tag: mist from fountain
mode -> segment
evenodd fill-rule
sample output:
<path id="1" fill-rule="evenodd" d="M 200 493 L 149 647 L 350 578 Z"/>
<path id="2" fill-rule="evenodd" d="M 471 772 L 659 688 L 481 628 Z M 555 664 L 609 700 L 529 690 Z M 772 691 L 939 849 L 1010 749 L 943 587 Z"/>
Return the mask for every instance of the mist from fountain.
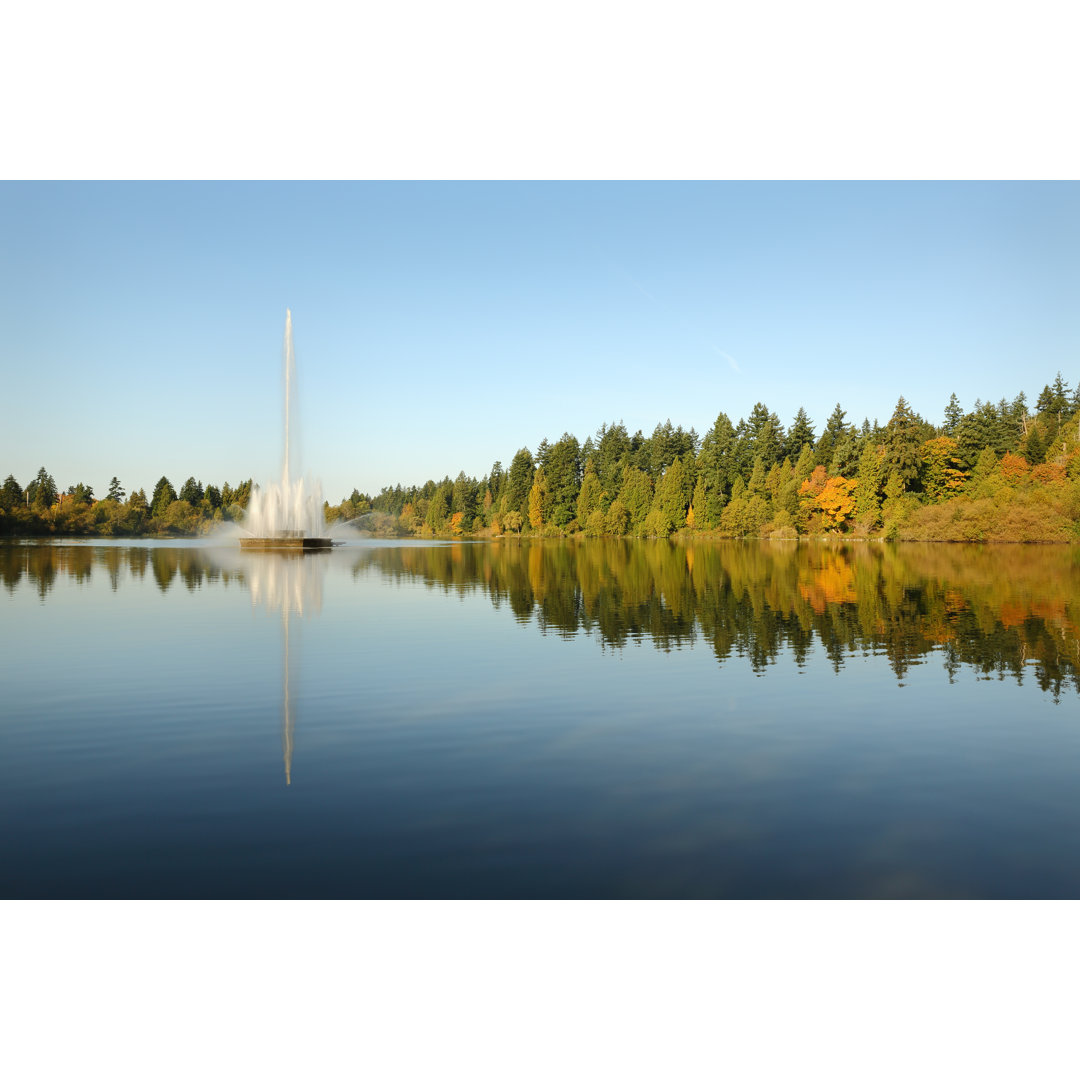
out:
<path id="1" fill-rule="evenodd" d="M 284 448 L 281 481 L 266 488 L 257 487 L 252 491 L 243 523 L 244 531 L 254 537 L 278 537 L 289 536 L 326 537 L 326 530 L 321 483 L 310 476 L 292 479 L 296 471 L 292 457 L 294 451 L 291 424 L 295 395 L 296 372 L 291 317 L 291 310 L 287 309 L 283 349 L 285 402 L 284 417 Z"/>

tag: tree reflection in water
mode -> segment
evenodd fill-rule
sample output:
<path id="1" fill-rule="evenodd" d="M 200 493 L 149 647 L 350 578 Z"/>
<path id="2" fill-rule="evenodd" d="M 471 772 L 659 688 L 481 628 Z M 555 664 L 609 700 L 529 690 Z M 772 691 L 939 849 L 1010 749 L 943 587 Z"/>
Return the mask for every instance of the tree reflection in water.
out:
<path id="1" fill-rule="evenodd" d="M 200 547 L 7 544 L 0 546 L 0 582 L 11 592 L 25 576 L 45 602 L 59 575 L 83 582 L 100 571 L 116 590 L 127 575 L 142 579 L 149 567 L 160 590 L 239 582 L 257 604 L 282 613 L 286 654 L 286 760 L 291 746 L 288 681 L 289 619 L 321 611 L 326 568 L 344 566 L 355 576 L 374 571 L 392 580 L 419 579 L 432 587 L 461 592 L 484 591 L 496 609 L 506 608 L 518 622 L 535 622 L 542 633 L 594 636 L 606 649 L 647 640 L 663 651 L 706 642 L 721 663 L 742 657 L 760 674 L 786 654 L 801 666 L 816 639 L 838 671 L 850 654 L 884 654 L 901 683 L 910 667 L 940 654 L 951 679 L 964 666 L 988 677 L 1032 678 L 1056 699 L 1070 686 L 1080 693 L 1080 548 L 1069 546 L 1001 546 L 763 541 L 700 543 L 589 540 L 585 542 L 418 543 L 348 546 L 325 555 L 297 559 L 262 553 L 257 558 Z"/>

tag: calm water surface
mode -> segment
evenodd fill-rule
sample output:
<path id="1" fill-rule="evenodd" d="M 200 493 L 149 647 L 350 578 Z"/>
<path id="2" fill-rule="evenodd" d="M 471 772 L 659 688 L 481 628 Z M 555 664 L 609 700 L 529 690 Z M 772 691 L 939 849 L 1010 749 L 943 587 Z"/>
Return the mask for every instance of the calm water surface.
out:
<path id="1" fill-rule="evenodd" d="M 21 543 L 0 545 L 0 896 L 16 897 L 1080 897 L 1080 552 L 1073 548 L 739 542 L 689 546 L 666 542 L 441 544 L 357 542 L 301 559 L 203 544 L 152 542 Z"/>

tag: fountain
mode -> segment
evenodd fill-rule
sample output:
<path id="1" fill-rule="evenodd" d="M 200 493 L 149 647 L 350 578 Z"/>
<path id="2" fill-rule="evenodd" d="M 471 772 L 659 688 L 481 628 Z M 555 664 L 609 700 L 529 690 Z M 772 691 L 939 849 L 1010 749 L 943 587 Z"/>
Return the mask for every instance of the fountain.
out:
<path id="1" fill-rule="evenodd" d="M 281 481 L 265 489 L 257 488 L 251 494 L 243 527 L 247 535 L 240 538 L 240 547 L 247 549 L 305 551 L 328 549 L 333 542 L 326 535 L 321 484 L 308 478 L 291 479 L 290 416 L 295 376 L 295 359 L 292 335 L 291 311 L 287 309 L 283 350 L 285 385 L 284 454 Z"/>

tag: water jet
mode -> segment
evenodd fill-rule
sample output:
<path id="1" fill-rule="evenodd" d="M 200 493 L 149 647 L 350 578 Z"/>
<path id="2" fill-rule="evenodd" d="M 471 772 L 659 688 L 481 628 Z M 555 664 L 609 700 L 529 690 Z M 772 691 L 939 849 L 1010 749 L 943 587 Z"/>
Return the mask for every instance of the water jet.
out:
<path id="1" fill-rule="evenodd" d="M 264 490 L 259 487 L 252 491 L 243 525 L 244 531 L 249 534 L 240 538 L 240 547 L 249 550 L 286 550 L 300 553 L 331 548 L 333 542 L 326 534 L 321 483 L 309 478 L 291 479 L 291 456 L 293 451 L 290 424 L 295 378 L 295 358 L 292 333 L 291 310 L 287 309 L 283 349 L 284 369 L 284 451 L 281 480 Z"/>

